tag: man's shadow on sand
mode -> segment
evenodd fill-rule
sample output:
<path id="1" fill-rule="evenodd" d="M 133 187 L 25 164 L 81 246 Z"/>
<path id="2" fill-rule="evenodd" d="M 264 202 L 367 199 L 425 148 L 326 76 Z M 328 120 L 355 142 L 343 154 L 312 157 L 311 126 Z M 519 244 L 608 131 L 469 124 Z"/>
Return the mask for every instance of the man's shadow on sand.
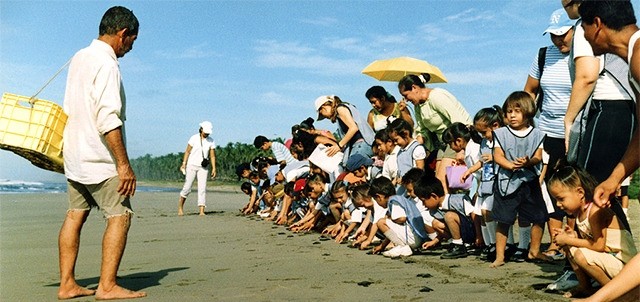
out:
<path id="1" fill-rule="evenodd" d="M 124 276 L 118 276 L 117 281 L 118 285 L 131 290 L 136 291 L 151 287 L 160 285 L 160 280 L 167 276 L 170 272 L 174 272 L 189 269 L 189 267 L 178 267 L 161 270 L 156 272 L 146 272 L 136 273 Z M 90 277 L 92 278 L 76 279 L 77 283 L 81 286 L 89 288 L 96 288 L 99 281 L 99 277 Z M 59 287 L 61 283 L 57 283 L 49 284 L 44 286 L 51 287 Z"/>

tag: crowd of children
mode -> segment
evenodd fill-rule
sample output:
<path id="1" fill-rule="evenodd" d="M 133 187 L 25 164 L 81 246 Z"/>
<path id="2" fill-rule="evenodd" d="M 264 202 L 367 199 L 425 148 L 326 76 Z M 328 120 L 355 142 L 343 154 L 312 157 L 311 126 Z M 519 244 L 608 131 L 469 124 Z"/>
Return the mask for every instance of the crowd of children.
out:
<path id="1" fill-rule="evenodd" d="M 237 175 L 246 180 L 240 188 L 250 197 L 241 212 L 246 215 L 256 214 L 279 225 L 286 225 L 293 232 L 318 231 L 322 237 L 388 257 L 407 257 L 417 252 L 447 248 L 439 255 L 443 259 L 456 259 L 476 255 L 494 269 L 512 261 L 549 262 L 566 258 L 578 276 L 579 286 L 567 292 L 567 296 L 588 295 L 593 292 L 593 280 L 601 285 L 611 280 L 636 253 L 630 230 L 607 208 L 601 208 L 593 204 L 593 193 L 596 183 L 584 170 L 571 165 L 545 166 L 546 156 L 542 148 L 545 135 L 534 126 L 535 103 L 529 93 L 518 91 L 509 95 L 502 106 L 483 108 L 475 114 L 472 126 L 453 122 L 442 134 L 442 141 L 458 154 L 456 162 L 446 168 L 446 182 L 436 177 L 429 154 L 438 150 L 428 150 L 415 139 L 412 125 L 403 118 L 387 118 L 387 127 L 374 131 L 355 107 L 336 96 L 322 96 L 314 102 L 320 118 L 326 118 L 338 124 L 338 138 L 314 128 L 312 118 L 292 128 L 292 139 L 289 150 L 282 144 L 258 135 L 254 143 L 257 148 L 274 151 L 274 158 L 260 157 L 237 167 Z M 544 228 L 553 209 L 552 201 L 576 220 L 568 220 L 563 227 L 550 229 L 551 245 L 560 252 L 551 256 L 541 251 Z M 513 237 L 513 225 L 518 221 L 518 243 Z"/>

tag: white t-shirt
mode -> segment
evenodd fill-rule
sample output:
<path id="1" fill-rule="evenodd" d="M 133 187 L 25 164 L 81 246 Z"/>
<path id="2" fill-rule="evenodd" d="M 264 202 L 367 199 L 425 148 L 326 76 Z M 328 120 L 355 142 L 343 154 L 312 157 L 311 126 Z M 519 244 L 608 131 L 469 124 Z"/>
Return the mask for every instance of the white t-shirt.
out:
<path id="1" fill-rule="evenodd" d="M 400 147 L 396 145 L 392 151 L 391 153 L 386 155 L 384 160 L 382 173 L 381 175 L 391 180 L 395 179 L 397 177 L 398 173 L 397 155 L 400 149 Z"/>
<path id="2" fill-rule="evenodd" d="M 602 73 L 598 78 L 594 89 L 593 96 L 593 100 L 624 100 L 628 98 L 624 88 L 619 85 L 616 80 L 611 78 L 608 73 Z M 573 42 L 573 59 L 585 56 L 593 57 L 594 55 L 592 48 L 588 42 L 584 37 L 584 31 L 581 26 L 581 21 L 576 24 Z M 598 56 L 600 63 L 599 73 L 603 71 L 604 65 L 604 56 Z M 571 61 L 570 64 L 574 64 Z"/>
<path id="3" fill-rule="evenodd" d="M 480 145 L 472 140 L 471 140 L 467 142 L 467 143 L 464 154 L 464 161 L 467 167 L 471 167 L 480 160 Z M 481 175 L 481 170 L 479 170 L 475 172 L 474 171 L 473 175 L 475 179 L 480 179 Z"/>
<path id="4" fill-rule="evenodd" d="M 193 165 L 200 166 L 203 159 L 203 153 L 205 158 L 209 158 L 209 149 L 215 149 L 216 147 L 214 140 L 209 136 L 207 138 L 200 140 L 200 134 L 195 134 L 188 140 L 188 145 L 192 147 L 191 151 L 188 158 L 187 165 Z"/>
<path id="5" fill-rule="evenodd" d="M 126 100 L 117 58 L 113 49 L 105 42 L 98 40 L 93 40 L 89 46 L 77 52 L 70 62 L 63 106 L 68 118 L 63 136 L 65 176 L 74 181 L 85 184 L 96 184 L 117 175 L 115 160 L 110 151 L 104 139 L 104 134 L 121 126 L 123 141 L 126 142 L 124 122 L 126 120 L 125 109 Z"/>
<path id="6" fill-rule="evenodd" d="M 390 220 L 395 220 L 402 217 L 406 217 L 406 212 L 402 207 L 397 204 L 393 203 L 395 204 L 392 204 L 389 210 L 389 211 L 391 214 L 390 218 L 392 219 Z"/>
<path id="7" fill-rule="evenodd" d="M 388 209 L 381 206 L 372 198 L 373 204 L 374 204 L 373 215 L 373 219 L 372 223 L 377 223 L 378 221 L 386 216 Z"/>

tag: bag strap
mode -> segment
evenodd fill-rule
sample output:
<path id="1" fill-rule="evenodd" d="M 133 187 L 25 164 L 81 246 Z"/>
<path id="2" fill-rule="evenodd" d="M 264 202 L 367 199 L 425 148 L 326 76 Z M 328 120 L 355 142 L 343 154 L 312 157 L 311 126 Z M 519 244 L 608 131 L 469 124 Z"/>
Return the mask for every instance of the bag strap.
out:
<path id="1" fill-rule="evenodd" d="M 539 81 L 541 80 L 544 69 L 545 62 L 546 58 L 547 47 L 542 47 L 539 49 L 538 56 L 538 63 L 539 77 Z M 537 111 L 542 111 L 542 103 L 544 95 L 543 91 L 539 86 L 539 91 L 537 100 L 536 101 L 536 107 Z"/>
<path id="2" fill-rule="evenodd" d="M 40 92 L 41 93 L 60 73 L 71 63 L 72 58 L 70 58 L 51 78 L 32 96 L 30 97 L 29 102 L 32 105 L 34 105 L 36 98 Z"/>

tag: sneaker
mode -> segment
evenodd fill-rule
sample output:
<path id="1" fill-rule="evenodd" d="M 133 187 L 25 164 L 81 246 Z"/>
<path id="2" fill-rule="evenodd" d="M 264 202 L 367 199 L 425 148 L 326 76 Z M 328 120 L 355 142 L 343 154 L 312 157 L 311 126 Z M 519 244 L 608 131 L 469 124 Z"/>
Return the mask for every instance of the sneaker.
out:
<path id="1" fill-rule="evenodd" d="M 524 262 L 528 256 L 528 250 L 518 248 L 515 253 L 511 256 L 510 260 L 514 262 Z"/>
<path id="2" fill-rule="evenodd" d="M 487 246 L 477 246 L 474 244 L 469 244 L 471 245 L 466 245 L 467 251 L 469 255 L 478 256 L 483 252 L 486 247 Z"/>
<path id="3" fill-rule="evenodd" d="M 396 246 L 393 248 L 389 250 L 382 253 L 383 256 L 391 258 L 396 258 L 402 256 L 410 256 L 414 253 L 409 245 L 402 245 L 400 246 Z"/>
<path id="4" fill-rule="evenodd" d="M 496 250 L 495 244 L 490 244 L 483 249 L 479 257 L 479 260 L 488 261 L 492 262 L 495 260 Z"/>
<path id="5" fill-rule="evenodd" d="M 464 245 L 454 244 L 452 244 L 452 246 L 449 251 L 448 251 L 444 253 L 439 257 L 442 259 L 454 259 L 467 257 L 468 255 L 466 248 Z"/>
<path id="6" fill-rule="evenodd" d="M 511 257 L 516 253 L 517 249 L 517 245 L 513 244 L 507 244 L 505 248 L 504 255 L 504 262 L 511 261 Z"/>
<path id="7" fill-rule="evenodd" d="M 566 270 L 562 276 L 552 283 L 547 286 L 547 290 L 556 291 L 567 291 L 578 286 L 579 284 L 576 274 L 570 270 Z"/>

